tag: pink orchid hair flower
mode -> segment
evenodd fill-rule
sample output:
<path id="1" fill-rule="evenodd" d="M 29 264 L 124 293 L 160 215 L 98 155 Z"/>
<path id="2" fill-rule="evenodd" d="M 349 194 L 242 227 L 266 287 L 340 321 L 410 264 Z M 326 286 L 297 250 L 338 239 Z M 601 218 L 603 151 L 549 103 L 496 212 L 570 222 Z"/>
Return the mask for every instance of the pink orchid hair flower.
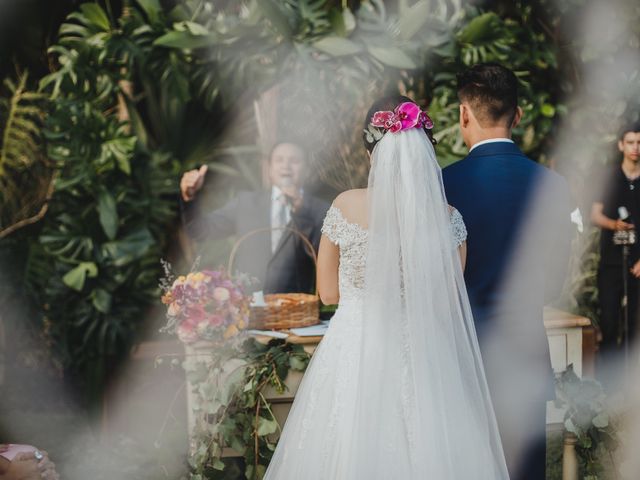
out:
<path id="1" fill-rule="evenodd" d="M 420 119 L 419 121 L 423 127 L 430 130 L 433 129 L 434 125 L 432 120 L 426 112 L 421 112 L 420 115 Z"/>
<path id="2" fill-rule="evenodd" d="M 425 128 L 430 130 L 434 127 L 433 122 L 426 112 L 421 110 L 419 106 L 412 102 L 404 102 L 399 105 L 392 111 L 381 111 L 375 112 L 370 123 L 371 126 L 383 129 L 392 133 L 413 128 Z M 373 136 L 370 143 L 374 141 Z M 376 136 L 375 140 L 379 139 Z"/>
<path id="3" fill-rule="evenodd" d="M 401 130 L 404 130 L 415 127 L 418 123 L 421 111 L 419 106 L 412 102 L 405 102 L 396 107 L 396 115 L 400 121 L 402 125 Z"/>
<path id="4" fill-rule="evenodd" d="M 390 128 L 386 125 L 395 123 L 394 121 L 395 117 L 395 113 L 391 111 L 379 111 L 374 113 L 371 123 L 374 127 Z"/>
<path id="5" fill-rule="evenodd" d="M 390 126 L 388 130 L 392 133 L 395 133 L 403 129 L 403 125 L 401 121 L 399 120 L 397 120 Z"/>

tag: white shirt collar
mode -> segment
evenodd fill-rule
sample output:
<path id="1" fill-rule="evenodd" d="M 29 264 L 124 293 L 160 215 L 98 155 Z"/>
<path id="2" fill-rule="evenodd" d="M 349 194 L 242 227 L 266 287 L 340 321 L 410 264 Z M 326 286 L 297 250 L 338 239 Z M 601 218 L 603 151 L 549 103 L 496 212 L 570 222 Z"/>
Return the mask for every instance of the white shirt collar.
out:
<path id="1" fill-rule="evenodd" d="M 506 138 L 492 138 L 490 139 L 484 140 L 477 143 L 472 146 L 469 150 L 469 152 L 473 151 L 477 147 L 485 144 L 502 142 L 507 143 L 514 143 L 512 139 Z"/>
<path id="2" fill-rule="evenodd" d="M 283 193 L 281 189 L 278 187 L 274 185 L 272 187 L 271 196 L 271 200 L 274 201 L 279 200 L 279 199 Z"/>
<path id="3" fill-rule="evenodd" d="M 277 186 L 276 185 L 272 185 L 271 194 L 271 198 L 272 202 L 278 201 L 283 193 L 281 189 Z M 303 196 L 304 194 L 304 189 L 300 188 L 300 195 Z"/>

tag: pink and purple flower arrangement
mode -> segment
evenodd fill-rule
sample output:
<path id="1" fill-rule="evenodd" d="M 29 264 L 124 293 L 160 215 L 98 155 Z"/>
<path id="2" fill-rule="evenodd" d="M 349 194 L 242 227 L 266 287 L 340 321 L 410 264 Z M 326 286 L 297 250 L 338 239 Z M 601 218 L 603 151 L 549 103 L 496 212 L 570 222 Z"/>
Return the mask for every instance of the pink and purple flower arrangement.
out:
<path id="1" fill-rule="evenodd" d="M 242 282 L 233 280 L 224 269 L 196 271 L 173 279 L 165 263 L 167 275 L 162 281 L 160 285 L 163 292 L 162 303 L 167 306 L 167 325 L 163 330 L 172 333 L 176 333 L 180 340 L 186 343 L 190 343 L 200 340 L 227 340 L 238 335 L 248 325 L 250 297 L 246 296 Z"/>

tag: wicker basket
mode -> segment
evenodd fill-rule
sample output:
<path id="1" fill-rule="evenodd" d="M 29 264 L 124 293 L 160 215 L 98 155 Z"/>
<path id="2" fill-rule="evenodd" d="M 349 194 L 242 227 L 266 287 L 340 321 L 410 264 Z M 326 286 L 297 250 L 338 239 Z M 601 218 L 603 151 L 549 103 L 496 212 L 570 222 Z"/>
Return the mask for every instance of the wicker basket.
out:
<path id="1" fill-rule="evenodd" d="M 315 294 L 299 293 L 282 293 L 268 294 L 264 295 L 266 306 L 262 307 L 251 307 L 251 314 L 248 328 L 267 330 L 283 330 L 310 326 L 319 323 L 319 298 L 316 290 Z M 313 260 L 317 269 L 317 258 L 314 247 L 305 236 L 297 230 L 290 227 L 267 228 L 250 231 L 237 240 L 231 251 L 227 271 L 232 272 L 233 265 L 238 248 L 244 240 L 256 234 L 270 232 L 275 229 L 290 231 L 301 239 L 306 247 L 307 253 Z"/>

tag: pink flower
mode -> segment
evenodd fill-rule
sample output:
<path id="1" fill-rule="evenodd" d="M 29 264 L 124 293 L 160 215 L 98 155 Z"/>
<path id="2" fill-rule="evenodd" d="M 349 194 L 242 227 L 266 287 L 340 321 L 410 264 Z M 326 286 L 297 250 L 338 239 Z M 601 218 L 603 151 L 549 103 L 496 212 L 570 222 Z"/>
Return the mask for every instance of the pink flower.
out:
<path id="1" fill-rule="evenodd" d="M 181 300 L 183 297 L 185 293 L 184 287 L 183 285 L 179 285 L 179 286 L 174 287 L 171 292 L 171 295 L 174 300 Z"/>
<path id="2" fill-rule="evenodd" d="M 396 107 L 396 114 L 399 119 L 401 123 L 401 130 L 404 130 L 415 127 L 418 122 L 419 118 L 421 112 L 419 107 L 413 102 L 405 102 Z"/>
<path id="3" fill-rule="evenodd" d="M 402 128 L 402 122 L 399 120 L 395 122 L 387 129 L 392 133 L 395 133 L 401 130 Z"/>
<path id="4" fill-rule="evenodd" d="M 377 111 L 373 116 L 370 124 L 376 127 L 382 127 L 387 128 L 387 123 L 392 120 L 395 116 L 394 112 L 388 111 Z"/>
<path id="5" fill-rule="evenodd" d="M 220 315 L 214 315 L 216 314 L 209 316 L 208 321 L 209 325 L 213 326 L 214 327 L 220 327 L 224 322 L 224 318 Z"/>
<path id="6" fill-rule="evenodd" d="M 198 323 L 206 318 L 207 314 L 203 307 L 200 305 L 196 305 L 188 308 L 185 314 L 186 318 L 186 322 L 193 326 L 198 324 Z"/>
<path id="7" fill-rule="evenodd" d="M 429 129 L 433 129 L 434 124 L 432 120 L 426 112 L 421 112 L 420 115 L 420 123 L 424 128 Z"/>
<path id="8" fill-rule="evenodd" d="M 177 334 L 180 340 L 186 343 L 194 342 L 198 339 L 198 335 L 193 325 L 188 324 L 187 322 L 183 322 L 177 329 Z"/>
<path id="9" fill-rule="evenodd" d="M 396 107 L 393 112 L 389 111 L 379 111 L 374 113 L 371 121 L 371 125 L 379 128 L 383 128 L 387 131 L 394 133 L 416 127 L 424 127 L 428 129 L 433 129 L 433 123 L 429 116 L 424 112 L 422 112 L 419 106 L 412 102 L 404 102 Z"/>
<path id="10" fill-rule="evenodd" d="M 194 328 L 198 325 L 198 320 L 196 320 L 192 317 L 184 316 L 183 314 L 183 319 L 181 324 L 189 327 L 190 328 Z"/>

